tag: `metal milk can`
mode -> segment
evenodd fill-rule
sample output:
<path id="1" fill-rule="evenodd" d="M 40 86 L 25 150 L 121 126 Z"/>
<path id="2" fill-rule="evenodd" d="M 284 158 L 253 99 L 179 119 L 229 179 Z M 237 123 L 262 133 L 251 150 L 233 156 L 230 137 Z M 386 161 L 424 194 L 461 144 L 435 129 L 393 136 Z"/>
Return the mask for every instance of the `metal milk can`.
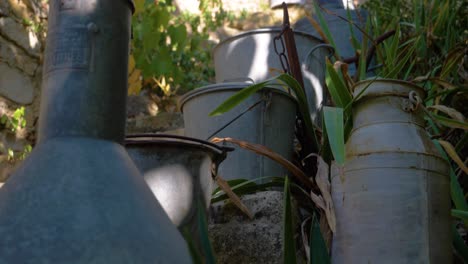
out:
<path id="1" fill-rule="evenodd" d="M 337 220 L 337 228 L 332 245 L 332 263 L 451 263 L 451 246 L 449 164 L 441 157 L 424 128 L 424 120 L 421 102 L 424 97 L 424 89 L 406 82 L 393 80 L 375 80 L 356 83 L 354 94 L 358 99 L 353 109 L 353 128 L 346 145 L 346 161 L 343 167 L 333 164 L 331 174 L 332 194 Z"/>

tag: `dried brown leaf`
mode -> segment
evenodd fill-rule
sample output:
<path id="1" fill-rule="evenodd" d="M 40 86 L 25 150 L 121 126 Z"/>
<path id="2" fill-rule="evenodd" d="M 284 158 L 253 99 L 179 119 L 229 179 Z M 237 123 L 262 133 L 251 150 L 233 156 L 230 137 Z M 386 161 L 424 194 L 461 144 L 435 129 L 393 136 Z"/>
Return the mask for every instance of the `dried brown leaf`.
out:
<path id="1" fill-rule="evenodd" d="M 456 152 L 456 151 L 452 144 L 446 141 L 442 140 L 438 140 L 446 152 L 450 157 L 464 172 L 464 173 L 468 174 L 468 168 L 461 159 Z"/>
<path id="2" fill-rule="evenodd" d="M 461 113 L 454 109 L 446 106 L 444 105 L 436 105 L 432 106 L 429 106 L 428 109 L 434 109 L 442 112 L 446 114 L 452 118 L 453 119 L 463 123 L 467 121 L 466 120 L 465 117 Z"/>
<path id="3" fill-rule="evenodd" d="M 317 160 L 317 165 L 318 169 L 315 179 L 320 190 L 325 204 L 325 210 L 324 208 L 325 214 L 330 228 L 334 233 L 336 230 L 336 218 L 332 199 L 331 194 L 331 188 L 329 180 L 328 181 L 329 167 L 328 165 L 319 155 L 313 154 L 311 155 L 316 156 Z"/>
<path id="4" fill-rule="evenodd" d="M 253 215 L 240 199 L 232 190 L 228 183 L 219 175 L 217 175 L 216 178 L 216 182 L 221 189 L 226 193 L 229 198 L 234 204 L 237 207 L 252 220 L 254 218 Z"/>
<path id="5" fill-rule="evenodd" d="M 271 159 L 280 164 L 288 170 L 298 180 L 310 189 L 314 188 L 313 182 L 308 178 L 304 172 L 292 163 L 277 153 L 266 147 L 262 145 L 252 143 L 232 138 L 213 138 L 210 142 L 216 143 L 223 142 L 227 142 L 235 144 L 242 148 L 253 152 L 260 155 L 265 156 Z"/>

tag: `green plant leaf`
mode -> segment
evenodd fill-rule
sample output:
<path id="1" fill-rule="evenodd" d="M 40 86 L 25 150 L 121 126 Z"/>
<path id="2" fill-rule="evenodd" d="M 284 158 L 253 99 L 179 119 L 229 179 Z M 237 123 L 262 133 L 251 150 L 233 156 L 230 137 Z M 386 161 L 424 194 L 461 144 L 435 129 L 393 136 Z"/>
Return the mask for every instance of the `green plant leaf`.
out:
<path id="1" fill-rule="evenodd" d="M 343 108 L 350 104 L 352 100 L 352 96 L 347 88 L 343 79 L 334 68 L 330 61 L 327 58 L 326 65 L 326 81 L 327 87 L 332 97 L 332 99 L 336 106 Z"/>
<path id="2" fill-rule="evenodd" d="M 456 251 L 461 257 L 465 263 L 468 263 L 468 248 L 463 239 L 458 232 L 456 227 L 454 223 L 452 226 L 453 240 L 453 244 Z"/>
<path id="3" fill-rule="evenodd" d="M 261 82 L 257 84 L 252 85 L 243 89 L 236 93 L 221 104 L 208 115 L 210 116 L 215 116 L 220 115 L 232 109 L 248 98 L 255 93 L 266 86 L 267 86 L 270 80 L 266 80 L 268 81 Z"/>
<path id="4" fill-rule="evenodd" d="M 209 264 L 215 264 L 216 262 L 215 256 L 209 239 L 208 228 L 206 217 L 205 208 L 202 202 L 201 201 L 197 201 L 197 218 L 199 234 L 201 245 L 205 259 L 204 263 Z"/>
<path id="5" fill-rule="evenodd" d="M 279 76 L 278 75 L 277 79 L 283 82 L 292 89 L 296 96 L 298 103 L 299 111 L 304 122 L 306 130 L 306 136 L 310 138 L 307 140 L 311 145 L 311 151 L 315 153 L 320 151 L 320 145 L 318 141 L 315 133 L 315 129 L 312 121 L 310 117 L 310 109 L 307 100 L 306 95 L 304 91 L 300 85 L 291 75 L 287 74 L 283 74 Z"/>
<path id="6" fill-rule="evenodd" d="M 411 46 L 405 48 L 401 51 L 401 55 L 402 53 L 404 57 L 398 56 L 397 64 L 390 67 L 392 68 L 387 70 L 389 71 L 385 74 L 385 78 L 397 79 L 400 73 L 404 72 L 403 71 L 404 66 L 407 64 L 409 59 L 413 56 L 414 56 L 414 52 L 417 46 L 414 42 Z"/>
<path id="7" fill-rule="evenodd" d="M 439 115 L 435 114 L 431 114 L 432 118 L 433 117 L 439 122 L 445 126 L 453 128 L 457 128 L 461 129 L 468 130 L 468 123 L 464 122 L 460 122 L 460 121 L 449 118 Z"/>
<path id="8" fill-rule="evenodd" d="M 144 10 L 145 0 L 134 0 L 135 10 L 134 16 L 135 15 L 136 15 L 140 13 Z"/>
<path id="9" fill-rule="evenodd" d="M 171 73 L 173 69 L 173 65 L 171 55 L 170 57 L 170 52 L 167 47 L 159 47 L 159 53 L 155 56 L 153 58 L 151 62 L 151 69 L 153 74 L 157 76 L 162 75 L 169 74 Z"/>
<path id="10" fill-rule="evenodd" d="M 288 264 L 293 264 L 297 263 L 296 260 L 296 251 L 294 233 L 293 213 L 292 210 L 289 178 L 285 176 L 284 191 L 284 197 L 283 228 L 283 263 Z"/>
<path id="11" fill-rule="evenodd" d="M 177 51 L 182 51 L 182 50 L 185 45 L 185 44 L 187 37 L 187 30 L 184 24 L 179 24 L 181 25 L 173 26 L 174 25 L 169 26 L 168 31 L 169 34 L 171 39 L 171 45 L 177 47 Z"/>
<path id="12" fill-rule="evenodd" d="M 319 224 L 315 213 L 313 214 L 310 232 L 310 240 L 309 244 L 310 252 L 310 264 L 327 264 L 331 263 L 327 248 L 325 242 L 321 233 Z"/>
<path id="13" fill-rule="evenodd" d="M 202 257 L 198 251 L 196 245 L 195 239 L 188 227 L 184 227 L 182 231 L 181 232 L 186 242 L 194 264 L 203 264 L 204 262 Z"/>
<path id="14" fill-rule="evenodd" d="M 343 110 L 342 108 L 330 107 L 324 107 L 323 110 L 325 123 L 328 139 L 334 158 L 338 165 L 344 165 L 345 159 L 344 129 L 344 125 Z"/>
<path id="15" fill-rule="evenodd" d="M 330 44 L 335 50 L 335 56 L 336 58 L 340 58 L 339 49 L 338 50 L 333 37 L 333 36 L 330 31 L 327 23 L 323 16 L 321 8 L 319 6 L 317 1 L 314 1 L 313 0 L 315 13 L 317 17 L 321 28 L 326 37 Z"/>
<path id="16" fill-rule="evenodd" d="M 456 209 L 459 210 L 468 211 L 468 204 L 465 198 L 463 189 L 462 188 L 459 183 L 456 175 L 451 166 L 450 169 L 450 183 L 451 197 Z M 438 141 L 439 140 L 432 140 L 432 141 L 436 146 L 436 147 L 447 162 L 450 162 L 449 158 Z M 468 226 L 468 221 L 464 221 L 465 226 Z"/>
<path id="17" fill-rule="evenodd" d="M 468 211 L 459 210 L 455 209 L 452 209 L 451 211 L 451 215 L 455 217 L 459 218 L 465 221 L 468 221 Z"/>

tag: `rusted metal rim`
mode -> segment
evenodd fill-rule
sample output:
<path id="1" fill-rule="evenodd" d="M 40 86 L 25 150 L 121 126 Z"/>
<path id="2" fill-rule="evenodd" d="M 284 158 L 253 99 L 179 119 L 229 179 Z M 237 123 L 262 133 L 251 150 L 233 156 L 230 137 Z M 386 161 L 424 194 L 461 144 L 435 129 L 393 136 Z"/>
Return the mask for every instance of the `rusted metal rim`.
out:
<path id="1" fill-rule="evenodd" d="M 213 53 L 216 53 L 216 51 L 219 47 L 228 42 L 251 35 L 276 33 L 277 34 L 281 33 L 282 29 L 283 28 L 277 27 L 272 27 L 270 28 L 265 28 L 257 29 L 245 32 L 225 39 L 218 43 L 213 50 Z M 293 30 L 294 35 L 300 35 L 314 40 L 320 43 L 324 43 L 324 41 L 320 39 L 315 36 L 303 31 L 295 30 Z"/>
<path id="2" fill-rule="evenodd" d="M 221 83 L 213 84 L 201 87 L 187 93 L 182 96 L 179 101 L 179 106 L 181 111 L 183 112 L 183 107 L 186 102 L 198 96 L 205 94 L 223 91 L 232 91 L 236 92 L 254 84 L 242 82 L 229 82 L 227 83 Z M 282 91 L 276 88 L 268 87 L 264 87 L 259 91 L 266 91 L 281 95 L 291 99 L 291 100 L 295 101 L 295 98 L 291 95 L 284 91 Z"/>
<path id="3" fill-rule="evenodd" d="M 366 80 L 358 82 L 353 86 L 353 94 L 355 97 L 359 96 L 358 100 L 365 98 L 371 97 L 388 96 L 392 96 L 408 97 L 410 92 L 415 91 L 422 101 L 425 97 L 425 93 L 424 89 L 418 86 L 413 83 L 401 80 L 393 79 L 378 79 Z"/>
<path id="4" fill-rule="evenodd" d="M 224 155 L 228 152 L 234 150 L 234 148 L 225 146 L 219 146 L 211 142 L 195 138 L 188 137 L 175 135 L 162 134 L 148 133 L 143 134 L 135 134 L 127 135 L 125 140 L 124 145 L 129 147 L 136 146 L 140 147 L 144 146 L 148 147 L 158 145 L 173 146 L 192 147 L 200 149 L 206 150 L 216 155 Z"/>

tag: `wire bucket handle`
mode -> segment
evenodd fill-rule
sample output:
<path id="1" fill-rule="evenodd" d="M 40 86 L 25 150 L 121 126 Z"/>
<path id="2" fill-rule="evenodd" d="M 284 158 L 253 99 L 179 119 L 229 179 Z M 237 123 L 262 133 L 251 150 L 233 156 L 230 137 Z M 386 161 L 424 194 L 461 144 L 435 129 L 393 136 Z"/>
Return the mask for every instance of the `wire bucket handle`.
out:
<path id="1" fill-rule="evenodd" d="M 310 49 L 306 56 L 306 69 L 309 70 L 309 65 L 312 63 L 310 63 L 313 57 L 313 53 L 317 50 L 323 48 L 328 49 L 329 53 L 325 56 L 330 57 L 335 53 L 335 49 L 332 45 L 326 44 L 319 44 L 317 45 L 316 45 Z"/>

